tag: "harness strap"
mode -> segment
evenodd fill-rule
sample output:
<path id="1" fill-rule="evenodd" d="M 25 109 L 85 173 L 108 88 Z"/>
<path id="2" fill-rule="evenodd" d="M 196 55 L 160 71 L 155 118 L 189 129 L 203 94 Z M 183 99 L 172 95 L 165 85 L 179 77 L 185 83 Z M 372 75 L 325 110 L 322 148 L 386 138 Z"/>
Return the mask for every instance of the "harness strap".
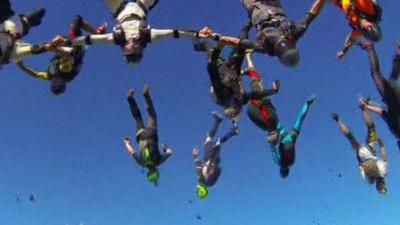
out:
<path id="1" fill-rule="evenodd" d="M 260 100 L 256 100 L 252 99 L 254 100 L 250 100 L 252 104 L 258 108 L 261 114 L 263 119 L 264 119 L 268 126 L 271 126 L 270 115 L 269 110 L 264 106 L 262 104 Z"/>

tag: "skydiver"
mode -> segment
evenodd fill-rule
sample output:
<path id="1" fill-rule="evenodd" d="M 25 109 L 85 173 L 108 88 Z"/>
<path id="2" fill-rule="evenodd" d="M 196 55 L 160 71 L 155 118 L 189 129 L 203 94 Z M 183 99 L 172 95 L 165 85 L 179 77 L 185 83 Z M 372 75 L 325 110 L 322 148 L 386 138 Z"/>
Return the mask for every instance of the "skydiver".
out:
<path id="1" fill-rule="evenodd" d="M 242 107 L 244 105 L 251 99 L 259 99 L 269 95 L 276 94 L 279 89 L 278 84 L 275 84 L 276 89 L 258 91 L 246 92 L 242 85 L 240 77 L 242 64 L 244 59 L 246 50 L 240 46 L 234 47 L 231 52 L 228 59 L 223 59 L 220 55 L 224 45 L 220 43 L 215 47 L 213 47 L 208 43 L 204 41 L 200 41 L 199 43 L 195 43 L 195 51 L 203 51 L 207 52 L 208 58 L 207 68 L 211 83 L 210 91 L 217 104 L 223 107 L 225 115 L 232 119 L 232 122 L 236 125 L 238 119 L 241 113 Z M 251 24 L 246 24 L 242 29 L 239 36 L 241 38 L 248 38 L 248 31 L 251 27 Z"/>
<path id="2" fill-rule="evenodd" d="M 241 0 L 241 1 L 248 13 L 251 23 L 256 30 L 256 41 L 252 41 L 248 39 L 242 39 L 226 36 L 222 36 L 216 33 L 212 34 L 215 40 L 230 45 L 241 46 L 245 48 L 252 49 L 257 52 L 267 54 L 271 56 L 277 56 L 282 64 L 288 67 L 293 67 L 297 65 L 300 59 L 300 55 L 296 45 L 297 41 L 304 35 L 310 25 L 319 13 L 322 2 L 316 1 L 310 10 L 298 24 L 288 18 L 284 12 L 280 0 Z"/>
<path id="3" fill-rule="evenodd" d="M 36 71 L 24 65 L 22 61 L 17 62 L 17 66 L 26 73 L 31 76 L 37 78 L 44 80 L 50 81 L 50 88 L 51 92 L 55 95 L 59 95 L 65 92 L 66 87 L 66 83 L 71 82 L 79 73 L 81 69 L 83 63 L 83 59 L 85 54 L 85 46 L 75 46 L 73 47 L 60 47 L 55 50 L 55 55 L 51 60 L 47 71 Z M 82 29 L 87 32 L 94 34 L 104 33 L 106 28 L 105 24 L 101 25 L 97 29 L 93 27 L 90 23 L 78 15 L 74 19 L 70 26 L 69 35 L 70 38 L 73 39 L 78 36 L 82 36 Z"/>
<path id="4" fill-rule="evenodd" d="M 29 33 L 30 28 L 40 25 L 43 17 L 45 14 L 45 9 L 41 8 L 33 11 L 29 13 L 21 15 L 16 15 L 12 9 L 9 0 L 0 0 L 0 65 L 7 64 L 18 60 L 29 55 L 43 53 L 43 52 L 51 50 L 53 47 L 50 42 L 43 45 L 35 45 L 23 42 L 20 39 Z"/>
<path id="5" fill-rule="evenodd" d="M 368 129 L 368 133 L 365 144 L 361 145 L 354 137 L 353 135 L 346 126 L 339 118 L 338 114 L 334 113 L 332 114 L 332 118 L 337 122 L 340 129 L 350 142 L 356 154 L 359 165 L 359 168 L 362 176 L 370 185 L 375 183 L 377 191 L 381 194 L 386 194 L 387 188 L 385 182 L 385 177 L 388 171 L 388 166 L 386 153 L 383 142 L 380 138 L 378 138 L 375 130 L 375 126 L 370 116 L 368 111 L 360 99 L 360 108 L 362 109 L 365 123 Z M 380 151 L 382 159 L 378 159 L 374 150 L 375 146 L 376 141 L 380 147 Z"/>
<path id="6" fill-rule="evenodd" d="M 311 106 L 316 100 L 316 96 L 311 96 L 302 107 L 298 115 L 295 123 L 291 131 L 285 130 L 280 122 L 275 108 L 271 101 L 266 97 L 260 100 L 252 99 L 248 109 L 248 115 L 255 125 L 256 125 L 267 132 L 267 140 L 270 145 L 274 162 L 278 164 L 280 168 L 280 177 L 285 178 L 288 176 L 290 168 L 295 163 L 295 146 L 297 138 L 300 133 L 302 125 Z M 248 63 L 249 69 L 246 70 L 246 74 L 248 74 L 252 80 L 252 85 L 253 91 L 258 90 L 264 90 L 260 74 L 256 71 L 250 54 L 248 54 L 246 58 Z"/>
<path id="7" fill-rule="evenodd" d="M 377 89 L 381 97 L 387 108 L 386 110 L 381 107 L 373 104 L 366 100 L 362 101 L 362 105 L 363 103 L 367 109 L 379 115 L 387 124 L 392 134 L 395 136 L 399 149 L 400 151 L 400 88 L 397 82 L 400 72 L 400 43 L 397 44 L 397 49 L 395 54 L 393 58 L 393 62 L 392 71 L 389 79 L 385 79 L 385 78 L 381 72 L 379 62 L 378 56 L 374 48 L 374 44 L 368 41 L 364 41 L 360 44 L 363 49 L 367 51 L 371 68 L 371 75 Z"/>
<path id="8" fill-rule="evenodd" d="M 152 10 L 157 4 L 158 0 L 139 0 L 135 1 L 113 0 L 106 0 L 115 20 L 116 24 L 113 29 L 112 33 L 88 35 L 75 38 L 72 42 L 73 45 L 107 44 L 112 44 L 119 45 L 122 49 L 126 63 L 133 65 L 138 64 L 142 58 L 144 49 L 146 48 L 147 44 L 156 41 L 167 38 L 185 38 L 208 37 L 203 31 L 198 31 L 174 29 L 155 29 L 150 27 L 147 20 L 148 12 Z"/>
<path id="9" fill-rule="evenodd" d="M 352 30 L 346 38 L 345 43 L 343 49 L 339 51 L 337 55 L 338 59 L 342 59 L 346 54 L 358 40 L 362 37 L 374 42 L 378 42 L 382 37 L 382 33 L 379 24 L 381 20 L 382 14 L 382 9 L 376 0 L 318 0 L 321 5 L 322 6 L 327 2 L 329 2 L 335 5 L 341 9 L 345 14 L 350 26 Z M 318 8 L 320 11 L 322 7 Z"/>
<path id="10" fill-rule="evenodd" d="M 220 163 L 220 159 L 221 145 L 228 141 L 232 137 L 238 134 L 238 130 L 232 126 L 231 130 L 221 138 L 214 139 L 217 132 L 219 125 L 223 121 L 223 117 L 216 112 L 212 112 L 214 120 L 214 123 L 211 129 L 207 134 L 204 144 L 204 158 L 202 163 L 200 156 L 200 152 L 197 147 L 193 149 L 193 156 L 196 169 L 198 183 L 196 187 L 196 191 L 197 195 L 200 199 L 205 199 L 208 195 L 208 188 L 214 185 L 217 181 L 219 177 L 221 172 Z"/>
<path id="11" fill-rule="evenodd" d="M 139 165 L 148 169 L 147 176 L 148 181 L 158 186 L 159 172 L 157 168 L 159 166 L 169 158 L 172 154 L 172 150 L 165 144 L 162 146 L 163 154 L 160 154 L 158 143 L 157 121 L 157 117 L 149 91 L 149 87 L 145 85 L 142 93 L 144 97 L 146 103 L 146 107 L 148 114 L 147 126 L 145 127 L 143 119 L 140 111 L 134 98 L 134 89 L 129 90 L 127 96 L 127 100 L 129 104 L 131 112 L 135 120 L 136 124 L 136 139 L 140 149 L 139 155 L 136 150 L 132 147 L 131 140 L 128 136 L 124 140 L 125 146 L 128 152 L 135 160 Z"/>

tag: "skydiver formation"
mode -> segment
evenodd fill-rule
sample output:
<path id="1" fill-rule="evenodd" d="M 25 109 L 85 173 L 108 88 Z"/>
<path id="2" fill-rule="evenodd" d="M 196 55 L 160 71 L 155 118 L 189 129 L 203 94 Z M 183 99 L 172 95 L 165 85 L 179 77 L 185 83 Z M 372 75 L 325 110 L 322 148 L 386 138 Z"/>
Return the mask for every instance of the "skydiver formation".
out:
<path id="1" fill-rule="evenodd" d="M 281 64 L 287 67 L 296 67 L 300 61 L 300 54 L 297 44 L 326 5 L 334 5 L 344 12 L 351 28 L 343 47 L 337 54 L 338 59 L 342 59 L 355 44 L 359 45 L 368 55 L 372 79 L 387 109 L 385 109 L 365 98 L 360 98 L 359 103 L 368 131 L 366 142 L 360 145 L 336 112 L 332 114 L 332 118 L 337 124 L 354 149 L 362 176 L 369 184 L 375 184 L 379 194 L 386 194 L 388 190 L 385 179 L 388 169 L 388 160 L 383 140 L 378 137 L 370 112 L 377 114 L 386 122 L 400 149 L 400 87 L 397 83 L 400 72 L 400 42 L 397 46 L 390 77 L 386 78 L 382 75 L 374 43 L 378 43 L 382 37 L 382 31 L 379 25 L 382 18 L 382 8 L 376 0 L 316 0 L 300 22 L 295 22 L 286 16 L 280 0 L 241 0 L 244 9 L 242 13 L 247 13 L 249 20 L 244 22 L 237 37 L 218 33 L 206 26 L 200 29 L 156 29 L 149 26 L 148 14 L 158 4 L 158 0 L 107 0 L 107 5 L 115 21 L 111 32 L 107 32 L 107 23 L 96 27 L 79 15 L 74 18 L 70 26 L 68 35 L 57 35 L 49 42 L 38 44 L 24 42 L 22 38 L 29 34 L 29 30 L 40 25 L 45 13 L 45 8 L 37 9 L 25 14 L 15 14 L 9 0 L 0 0 L 0 65 L 14 63 L 24 72 L 33 77 L 50 81 L 50 90 L 55 96 L 65 92 L 67 83 L 71 82 L 80 73 L 87 45 L 104 44 L 119 46 L 122 50 L 125 62 L 129 65 L 135 65 L 141 62 L 147 44 L 163 39 L 180 38 L 191 39 L 195 52 L 204 52 L 206 56 L 206 67 L 210 81 L 210 93 L 215 103 L 223 108 L 224 116 L 212 111 L 213 125 L 205 138 L 203 160 L 200 159 L 200 150 L 196 146 L 192 151 L 197 177 L 196 195 L 201 199 L 207 198 L 210 188 L 216 184 L 221 174 L 221 147 L 228 148 L 227 143 L 232 137 L 239 135 L 239 121 L 243 108 L 247 106 L 247 115 L 256 126 L 266 132 L 266 139 L 271 151 L 273 160 L 278 164 L 280 177 L 287 178 L 296 156 L 295 145 L 306 117 L 317 98 L 313 93 L 301 108 L 293 127 L 289 130 L 285 130 L 279 119 L 279 115 L 270 97 L 278 93 L 281 85 L 280 80 L 273 80 L 271 89 L 265 88 L 261 74 L 256 70 L 252 57 L 255 52 L 278 58 Z M 172 155 L 172 151 L 167 144 L 162 145 L 162 154 L 159 149 L 158 140 L 157 114 L 155 110 L 148 85 L 141 92 L 145 101 L 148 117 L 146 126 L 135 98 L 135 90 L 129 90 L 126 97 L 136 126 L 136 140 L 140 150 L 136 151 L 129 136 L 124 139 L 126 150 L 142 168 L 147 168 L 147 180 L 157 186 L 160 178 L 158 167 Z M 51 51 L 53 56 L 46 71 L 36 71 L 23 63 L 25 57 L 46 53 Z M 231 128 L 221 138 L 215 138 L 218 129 L 225 117 L 231 121 Z M 250 80 L 250 89 L 246 90 L 243 84 L 245 77 Z M 228 46 L 231 54 L 225 59 L 221 55 Z M 250 38 L 249 32 L 254 28 L 256 35 L 255 41 Z M 376 147 L 380 150 L 381 159 L 377 158 Z M 247 68 L 242 67 L 246 60 Z"/>

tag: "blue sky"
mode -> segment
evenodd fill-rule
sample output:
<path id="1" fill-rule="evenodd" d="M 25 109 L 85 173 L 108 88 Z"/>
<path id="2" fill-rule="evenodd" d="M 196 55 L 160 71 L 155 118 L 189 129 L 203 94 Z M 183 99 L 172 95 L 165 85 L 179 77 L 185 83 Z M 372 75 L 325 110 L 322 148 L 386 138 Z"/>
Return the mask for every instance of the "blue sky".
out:
<path id="1" fill-rule="evenodd" d="M 203 201 L 197 200 L 194 193 L 196 181 L 191 154 L 192 147 L 202 144 L 205 134 L 212 123 L 210 112 L 219 108 L 212 102 L 208 94 L 209 83 L 204 55 L 193 51 L 190 40 L 166 40 L 149 45 L 140 66 L 132 69 L 124 64 L 120 49 L 115 46 L 91 46 L 87 52 L 82 73 L 70 84 L 64 96 L 55 97 L 49 93 L 49 83 L 27 77 L 12 65 L 2 67 L 0 84 L 2 109 L 0 115 L 0 143 L 2 147 L 0 161 L 0 218 L 4 225 L 62 225 L 83 222 L 88 225 L 169 224 L 173 225 L 204 224 L 216 225 L 315 224 L 342 224 L 346 225 L 395 224 L 398 220 L 397 212 L 400 193 L 399 154 L 392 136 L 383 122 L 375 116 L 378 133 L 385 141 L 390 162 L 390 169 L 387 181 L 390 190 L 387 196 L 378 195 L 374 187 L 366 185 L 358 172 L 356 159 L 350 145 L 330 118 L 330 112 L 338 111 L 360 142 L 365 139 L 366 131 L 357 103 L 357 95 L 371 96 L 376 102 L 380 99 L 370 77 L 366 53 L 356 48 L 340 63 L 335 57 L 350 29 L 342 13 L 335 7 L 328 5 L 299 44 L 302 58 L 299 66 L 294 69 L 284 68 L 277 59 L 259 55 L 254 56 L 257 68 L 263 75 L 267 85 L 274 79 L 281 79 L 282 85 L 280 93 L 272 98 L 283 124 L 290 128 L 303 102 L 311 94 L 316 93 L 320 98 L 311 109 L 297 144 L 297 159 L 288 179 L 282 181 L 277 167 L 273 162 L 263 133 L 243 114 L 240 124 L 240 135 L 223 146 L 222 155 L 223 172 L 218 183 L 210 192 L 209 198 Z M 149 83 L 158 114 L 160 143 L 168 143 L 175 153 L 161 169 L 160 186 L 156 188 L 148 183 L 138 167 L 125 151 L 122 140 L 126 135 L 134 137 L 134 124 L 125 99 L 126 91 L 132 87 L 139 91 Z M 156 28 L 182 28 L 195 29 L 208 25 L 221 33 L 235 35 L 248 16 L 238 0 L 174 1 L 161 1 L 149 16 L 150 24 Z M 68 26 L 74 15 L 79 14 L 96 25 L 106 20 L 111 26 L 113 22 L 104 1 L 93 0 L 77 1 L 34 0 L 13 0 L 13 7 L 18 12 L 25 12 L 41 6 L 48 10 L 41 26 L 33 29 L 26 40 L 39 43 L 50 39 L 58 33 L 67 33 Z M 395 42 L 400 36 L 396 21 L 400 20 L 393 0 L 382 1 L 384 12 L 382 26 L 385 37 L 376 47 L 381 60 L 382 71 L 387 75 L 390 71 Z M 296 1 L 282 0 L 287 14 L 295 20 L 299 20 L 312 4 L 312 0 Z M 37 69 L 46 69 L 51 54 L 26 59 L 26 63 Z M 36 203 L 29 203 L 29 193 L 34 193 L 37 199 Z M 228 127 L 227 123 L 220 129 L 221 136 Z M 139 104 L 144 109 L 143 99 L 138 95 Z M 19 205 L 15 200 L 17 194 L 22 199 Z M 196 214 L 201 215 L 202 220 L 195 219 Z"/>

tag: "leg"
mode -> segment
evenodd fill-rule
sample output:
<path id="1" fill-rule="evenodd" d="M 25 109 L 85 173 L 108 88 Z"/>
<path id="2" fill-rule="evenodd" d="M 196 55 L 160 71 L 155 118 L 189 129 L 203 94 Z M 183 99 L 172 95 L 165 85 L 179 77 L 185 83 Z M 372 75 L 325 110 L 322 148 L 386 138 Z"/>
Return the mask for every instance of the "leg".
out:
<path id="1" fill-rule="evenodd" d="M 127 100 L 129 104 L 131 112 L 136 122 L 136 131 L 137 133 L 145 128 L 141 113 L 137 105 L 137 103 L 133 96 L 134 94 L 134 90 L 132 89 L 128 91 Z"/>
<path id="2" fill-rule="evenodd" d="M 121 9 L 119 9 L 125 5 L 125 0 L 107 0 L 107 3 L 109 8 L 111 12 L 114 16 L 115 18 L 117 15 L 118 11 L 121 11 Z"/>
<path id="3" fill-rule="evenodd" d="M 15 12 L 12 10 L 11 5 L 9 0 L 0 0 L 0 23 L 2 23 L 7 19 L 13 15 L 14 15 Z"/>
<path id="4" fill-rule="evenodd" d="M 299 134 L 301 129 L 301 127 L 308 112 L 311 105 L 315 102 L 316 98 L 315 96 L 311 96 L 302 107 L 299 113 L 293 128 L 293 130 Z"/>
<path id="5" fill-rule="evenodd" d="M 332 116 L 333 119 L 337 122 L 339 127 L 342 132 L 347 138 L 350 142 L 354 150 L 355 150 L 357 154 L 358 156 L 358 151 L 360 147 L 360 145 L 349 130 L 344 123 L 340 120 L 338 115 L 335 113 L 333 113 Z"/>
<path id="6" fill-rule="evenodd" d="M 390 79 L 392 80 L 396 80 L 397 81 L 399 77 L 400 73 L 400 40 L 397 44 L 397 48 L 396 53 L 394 56 L 393 61 L 392 71 Z"/>
<path id="7" fill-rule="evenodd" d="M 248 39 L 249 37 L 249 33 L 252 27 L 252 25 L 251 21 L 248 21 L 242 28 L 240 31 L 239 35 L 239 39 Z"/>
<path id="8" fill-rule="evenodd" d="M 213 113 L 214 123 L 211 129 L 207 134 L 207 138 L 206 142 L 208 140 L 212 140 L 216 134 L 217 131 L 219 126 L 223 119 L 223 117 L 216 112 L 214 112 L 213 110 L 212 115 Z"/>
<path id="9" fill-rule="evenodd" d="M 98 28 L 93 27 L 88 21 L 84 20 L 81 16 L 77 15 L 73 20 L 73 21 L 70 26 L 70 36 L 72 39 L 78 36 L 82 36 L 82 29 L 89 33 L 94 34 L 95 34 L 99 33 L 97 29 Z"/>
<path id="10" fill-rule="evenodd" d="M 148 128 L 152 128 L 156 130 L 157 128 L 157 115 L 154 107 L 153 102 L 150 95 L 149 88 L 147 85 L 145 85 L 143 91 L 143 95 L 145 99 L 146 104 L 146 108 L 149 116 L 148 118 L 147 125 Z"/>
<path id="11" fill-rule="evenodd" d="M 382 98 L 386 98 L 385 97 L 387 90 L 386 90 L 388 86 L 387 82 L 382 74 L 380 70 L 379 60 L 376 52 L 372 43 L 369 43 L 369 47 L 368 45 L 364 48 L 367 48 L 368 56 L 370 64 L 371 75 L 374 82 Z M 363 46 L 366 43 L 362 43 Z"/>
<path id="12" fill-rule="evenodd" d="M 24 25 L 24 35 L 26 35 L 29 31 L 30 28 L 33 27 L 40 25 L 43 17 L 45 14 L 45 10 L 44 8 L 40 8 L 27 14 L 25 14 L 22 16 L 22 20 Z"/>
<path id="13" fill-rule="evenodd" d="M 193 39 L 193 46 L 195 51 L 198 52 L 206 52 L 207 54 L 207 58 L 210 59 L 213 50 L 213 46 L 211 44 L 204 40 L 200 39 Z"/>
<path id="14" fill-rule="evenodd" d="M 216 145 L 221 145 L 228 141 L 230 138 L 238 134 L 237 131 L 237 129 L 233 127 L 232 128 L 230 131 L 217 141 Z"/>

